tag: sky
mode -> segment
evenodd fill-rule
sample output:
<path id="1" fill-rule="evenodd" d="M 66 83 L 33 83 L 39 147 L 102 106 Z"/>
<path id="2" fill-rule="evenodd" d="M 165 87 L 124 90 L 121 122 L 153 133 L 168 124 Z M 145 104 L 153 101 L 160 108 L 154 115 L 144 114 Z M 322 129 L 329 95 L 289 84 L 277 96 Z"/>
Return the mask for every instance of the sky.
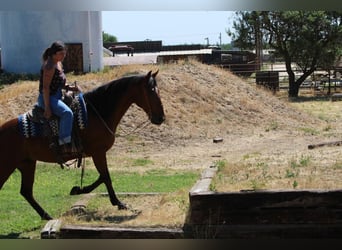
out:
<path id="1" fill-rule="evenodd" d="M 234 17 L 234 11 L 102 11 L 102 30 L 107 33 L 116 36 L 119 42 L 132 41 L 142 41 L 147 39 L 154 40 L 162 40 L 162 45 L 193 44 L 206 44 L 215 45 L 220 44 L 220 35 L 222 44 L 230 43 L 231 39 L 226 32 L 227 29 L 231 28 Z"/>

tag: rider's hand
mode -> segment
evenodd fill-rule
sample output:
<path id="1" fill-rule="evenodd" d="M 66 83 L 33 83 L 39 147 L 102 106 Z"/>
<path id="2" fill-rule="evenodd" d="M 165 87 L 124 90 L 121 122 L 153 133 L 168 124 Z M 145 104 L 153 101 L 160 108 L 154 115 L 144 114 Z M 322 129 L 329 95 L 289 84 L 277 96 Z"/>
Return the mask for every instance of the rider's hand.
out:
<path id="1" fill-rule="evenodd" d="M 75 92 L 81 91 L 80 90 L 80 89 L 76 83 L 75 84 L 74 86 L 71 86 L 68 84 L 65 85 L 65 88 L 68 92 L 69 90 Z"/>

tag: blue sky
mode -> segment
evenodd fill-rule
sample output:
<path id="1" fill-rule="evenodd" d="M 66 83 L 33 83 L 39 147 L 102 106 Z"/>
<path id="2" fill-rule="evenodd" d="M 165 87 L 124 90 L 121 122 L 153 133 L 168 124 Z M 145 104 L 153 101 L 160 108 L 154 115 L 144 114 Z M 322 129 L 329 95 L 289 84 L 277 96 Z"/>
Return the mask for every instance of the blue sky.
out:
<path id="1" fill-rule="evenodd" d="M 119 42 L 128 41 L 139 41 L 147 39 L 156 40 L 162 40 L 163 45 L 190 44 L 206 44 L 208 38 L 210 44 L 218 44 L 220 41 L 219 37 L 221 32 L 222 44 L 228 43 L 232 40 L 227 36 L 226 30 L 231 27 L 234 17 L 234 12 L 230 11 L 102 11 L 102 28 L 104 32 L 111 34 L 117 37 Z"/>

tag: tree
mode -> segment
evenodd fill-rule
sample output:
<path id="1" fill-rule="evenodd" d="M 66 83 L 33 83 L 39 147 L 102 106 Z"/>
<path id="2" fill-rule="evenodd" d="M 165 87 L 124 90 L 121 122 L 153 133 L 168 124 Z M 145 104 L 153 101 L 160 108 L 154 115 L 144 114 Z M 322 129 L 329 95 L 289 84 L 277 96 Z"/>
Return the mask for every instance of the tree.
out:
<path id="1" fill-rule="evenodd" d="M 258 36 L 261 33 L 262 44 L 267 44 L 269 48 L 273 48 L 278 56 L 283 57 L 289 78 L 289 97 L 298 97 L 299 88 L 306 78 L 312 74 L 317 67 L 323 67 L 328 68 L 335 63 L 341 54 L 342 42 L 342 12 L 330 11 L 259 11 L 261 12 L 254 11 L 250 12 L 237 12 L 238 19 L 233 24 L 236 33 L 232 33 L 234 44 L 243 49 L 250 49 L 255 48 Z M 302 72 L 301 76 L 296 79 L 293 67 L 298 67 Z"/>
<path id="2" fill-rule="evenodd" d="M 104 32 L 102 32 L 103 40 L 104 44 L 106 42 L 117 42 L 117 38 L 114 36 Z"/>

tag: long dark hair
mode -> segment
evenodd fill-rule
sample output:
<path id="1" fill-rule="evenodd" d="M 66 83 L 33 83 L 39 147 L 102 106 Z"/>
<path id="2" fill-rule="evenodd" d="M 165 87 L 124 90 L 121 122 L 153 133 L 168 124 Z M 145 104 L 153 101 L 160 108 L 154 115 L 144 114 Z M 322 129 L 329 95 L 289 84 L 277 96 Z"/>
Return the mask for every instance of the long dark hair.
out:
<path id="1" fill-rule="evenodd" d="M 45 50 L 42 56 L 42 58 L 43 62 L 47 61 L 49 57 L 50 57 L 55 54 L 59 51 L 66 50 L 66 48 L 65 44 L 61 41 L 56 41 L 52 43 L 50 47 Z"/>

